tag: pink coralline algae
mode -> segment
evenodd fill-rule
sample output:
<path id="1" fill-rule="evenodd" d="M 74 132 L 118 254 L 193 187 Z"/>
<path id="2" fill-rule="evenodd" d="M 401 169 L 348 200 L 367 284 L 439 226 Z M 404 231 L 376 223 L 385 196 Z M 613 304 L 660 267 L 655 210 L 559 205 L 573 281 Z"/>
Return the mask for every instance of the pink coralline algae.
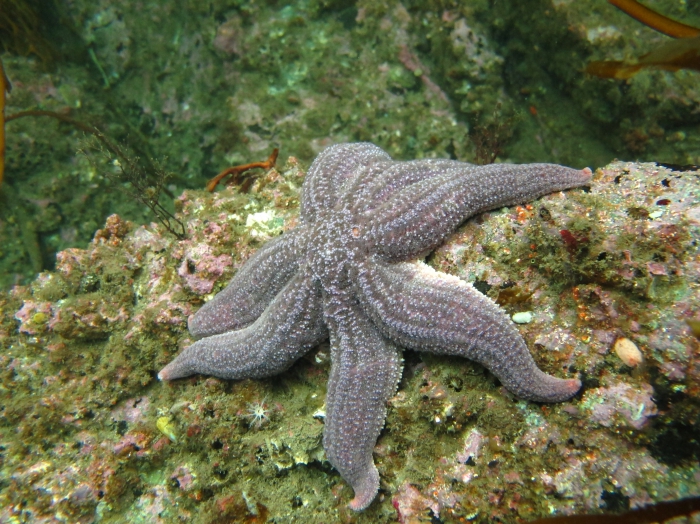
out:
<path id="1" fill-rule="evenodd" d="M 637 388 L 624 383 L 619 383 L 608 387 L 594 389 L 586 392 L 582 401 L 588 413 L 589 420 L 606 427 L 628 427 L 639 430 L 647 425 L 650 418 L 657 415 L 658 411 L 653 399 L 653 390 L 649 384 L 643 384 Z"/>
<path id="2" fill-rule="evenodd" d="M 128 433 L 112 446 L 112 452 L 116 455 L 125 455 L 134 454 L 139 457 L 145 456 L 148 452 L 147 447 L 150 443 L 151 439 L 148 435 L 138 432 L 140 433 Z"/>
<path id="3" fill-rule="evenodd" d="M 183 278 L 186 286 L 193 292 L 199 295 L 205 295 L 211 292 L 216 282 L 232 264 L 232 257 L 226 254 L 214 255 L 212 246 L 204 244 L 201 244 L 187 247 L 182 254 L 176 252 L 173 256 L 177 258 L 181 258 L 182 262 L 178 268 L 178 275 Z"/>
<path id="4" fill-rule="evenodd" d="M 26 300 L 23 304 L 21 309 L 15 313 L 14 317 L 20 322 L 19 328 L 20 332 L 29 335 L 35 335 L 41 333 L 47 329 L 47 322 L 52 316 L 52 306 L 50 302 L 38 302 L 31 300 Z"/>
<path id="5" fill-rule="evenodd" d="M 484 442 L 484 437 L 478 430 L 473 429 L 464 441 L 464 448 L 456 456 L 457 461 L 462 464 L 464 464 L 471 460 L 472 462 L 476 461 L 479 455 L 480 449 Z"/>
<path id="6" fill-rule="evenodd" d="M 150 399 L 146 396 L 141 396 L 143 397 L 127 399 L 121 403 L 111 411 L 112 420 L 119 421 L 123 420 L 131 424 L 133 424 L 145 421 L 146 414 L 149 412 L 151 405 Z"/>
<path id="7" fill-rule="evenodd" d="M 397 513 L 398 521 L 402 524 L 409 524 L 424 515 L 428 509 L 435 515 L 439 515 L 439 510 L 437 502 L 422 495 L 420 491 L 406 481 L 399 489 L 392 501 L 392 503 Z"/>
<path id="8" fill-rule="evenodd" d="M 181 489 L 186 491 L 191 489 L 195 481 L 195 477 L 192 473 L 190 468 L 186 465 L 182 465 L 177 467 L 173 473 L 171 474 L 170 478 L 177 481 L 177 486 Z"/>

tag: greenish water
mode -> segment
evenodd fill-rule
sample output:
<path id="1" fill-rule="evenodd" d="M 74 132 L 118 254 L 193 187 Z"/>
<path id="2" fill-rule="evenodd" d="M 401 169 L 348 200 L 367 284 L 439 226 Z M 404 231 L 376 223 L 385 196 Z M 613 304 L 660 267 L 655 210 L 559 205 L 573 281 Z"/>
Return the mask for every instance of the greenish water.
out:
<path id="1" fill-rule="evenodd" d="M 579 167 L 598 167 L 616 158 L 691 164 L 698 163 L 699 148 L 697 72 L 644 71 L 629 81 L 603 80 L 581 72 L 590 59 L 631 59 L 669 39 L 644 27 L 611 6 L 590 2 L 426 2 L 348 3 L 327 1 L 282 2 L 56 2 L 54 11 L 44 11 L 45 23 L 60 28 L 39 36 L 54 53 L 50 58 L 16 54 L 10 45 L 2 57 L 14 88 L 8 99 L 7 114 L 30 109 L 52 110 L 98 128 L 115 144 L 130 144 L 129 154 L 148 162 L 147 173 L 158 163 L 171 177 L 161 198 L 167 208 L 183 188 L 196 188 L 227 166 L 265 160 L 274 146 L 280 148 L 280 161 L 292 155 L 307 165 L 325 144 L 344 141 L 373 141 L 397 158 L 448 157 L 469 161 L 554 162 Z M 108 176 L 117 170 L 107 157 L 90 160 L 77 153 L 84 145 L 85 131 L 47 117 L 29 117 L 7 123 L 7 161 L 0 231 L 2 287 L 29 280 L 40 268 L 51 268 L 56 250 L 85 245 L 108 214 L 117 213 L 141 224 L 155 219 L 148 208 L 129 194 L 128 185 Z M 658 1 L 653 7 L 688 24 L 700 25 L 698 5 Z"/>

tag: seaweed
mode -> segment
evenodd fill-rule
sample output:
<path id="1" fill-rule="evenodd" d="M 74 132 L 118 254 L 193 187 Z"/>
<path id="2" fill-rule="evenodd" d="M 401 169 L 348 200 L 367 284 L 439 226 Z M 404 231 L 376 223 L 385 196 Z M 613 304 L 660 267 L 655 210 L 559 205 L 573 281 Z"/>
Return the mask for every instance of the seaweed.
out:
<path id="1" fill-rule="evenodd" d="M 0 50 L 23 56 L 36 55 L 45 69 L 53 69 L 60 59 L 70 59 L 79 62 L 84 60 L 86 48 L 72 22 L 70 18 L 61 14 L 61 4 L 57 4 L 54 0 L 1 0 L 0 5 Z"/>
<path id="2" fill-rule="evenodd" d="M 160 202 L 161 193 L 166 192 L 165 183 L 171 176 L 156 162 L 152 162 L 132 154 L 124 147 L 110 141 L 97 129 L 79 151 L 91 162 L 96 171 L 101 171 L 95 156 L 101 157 L 103 164 L 109 163 L 117 167 L 117 171 L 103 170 L 104 176 L 116 183 L 127 183 L 130 187 L 129 194 L 133 198 L 149 208 L 165 228 L 178 239 L 182 241 L 186 236 L 186 229 L 183 223 Z"/>
<path id="3" fill-rule="evenodd" d="M 585 71 L 592 75 L 604 78 L 629 79 L 643 69 L 648 68 L 656 68 L 674 72 L 680 69 L 687 69 L 700 71 L 700 29 L 675 21 L 656 12 L 644 6 L 635 0 L 607 0 L 634 19 L 655 30 L 679 40 L 667 42 L 654 50 L 640 57 L 636 62 L 614 61 L 594 61 L 587 64 Z"/>
<path id="4" fill-rule="evenodd" d="M 98 153 L 105 161 L 109 161 L 118 167 L 118 172 L 110 174 L 106 171 L 105 177 L 117 183 L 128 183 L 131 187 L 130 196 L 145 205 L 152 211 L 163 226 L 178 239 L 185 238 L 185 225 L 160 203 L 160 195 L 167 190 L 164 183 L 170 176 L 159 164 L 130 153 L 126 146 L 117 144 L 111 140 L 98 128 L 72 118 L 66 114 L 44 110 L 26 110 L 8 116 L 3 120 L 6 122 L 25 117 L 39 117 L 46 116 L 67 123 L 80 130 L 92 136 L 92 141 L 88 140 L 80 152 L 86 156 L 96 170 L 100 170 L 92 153 Z"/>
<path id="5" fill-rule="evenodd" d="M 512 138 L 514 125 L 516 121 L 516 117 L 503 115 L 500 102 L 494 109 L 491 121 L 484 124 L 478 123 L 473 126 L 468 135 L 475 149 L 474 158 L 474 163 L 480 165 L 486 165 L 494 163 L 499 155 L 503 153 L 505 146 Z"/>
<path id="6" fill-rule="evenodd" d="M 4 71 L 2 60 L 0 60 L 0 185 L 1 185 L 4 177 L 5 155 L 5 113 L 6 93 L 11 92 L 11 85 Z"/>

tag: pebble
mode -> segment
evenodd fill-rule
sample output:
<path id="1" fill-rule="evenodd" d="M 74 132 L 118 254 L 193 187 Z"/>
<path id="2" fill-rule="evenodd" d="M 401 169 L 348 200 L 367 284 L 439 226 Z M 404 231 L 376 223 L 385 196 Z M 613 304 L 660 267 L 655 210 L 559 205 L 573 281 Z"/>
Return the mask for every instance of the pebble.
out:
<path id="1" fill-rule="evenodd" d="M 617 339 L 613 347 L 615 352 L 625 365 L 633 368 L 639 365 L 643 360 L 643 355 L 635 343 L 629 339 L 624 337 Z"/>
<path id="2" fill-rule="evenodd" d="M 522 324 L 526 324 L 532 322 L 533 318 L 533 313 L 528 311 L 524 312 L 519 312 L 512 315 L 512 319 L 515 323 Z"/>

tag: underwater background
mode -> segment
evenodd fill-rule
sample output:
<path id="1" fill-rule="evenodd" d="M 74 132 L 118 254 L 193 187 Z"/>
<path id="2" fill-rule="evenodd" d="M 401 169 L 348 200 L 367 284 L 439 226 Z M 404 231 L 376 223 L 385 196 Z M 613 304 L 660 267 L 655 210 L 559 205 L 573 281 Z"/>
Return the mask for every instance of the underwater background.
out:
<path id="1" fill-rule="evenodd" d="M 620 511 L 656 502 L 700 495 L 700 177 L 700 72 L 688 67 L 673 71 L 647 67 L 627 79 L 605 79 L 584 72 L 592 61 L 634 61 L 671 41 L 602 0 L 340 2 L 0 0 L 0 55 L 11 90 L 5 99 L 5 157 L 0 207 L 0 522 L 524 522 L 541 516 Z M 233 382 L 203 376 L 163 385 L 155 373 L 189 342 L 185 319 L 224 286 L 252 252 L 295 224 L 304 171 L 324 146 L 345 141 L 372 141 L 398 160 L 432 157 L 474 162 L 552 162 L 596 171 L 592 188 L 548 196 L 528 205 L 493 211 L 466 223 L 427 260 L 433 267 L 466 279 L 524 322 L 519 327 L 539 365 L 551 374 L 581 373 L 585 390 L 570 402 L 545 406 L 513 399 L 478 364 L 406 351 L 404 375 L 374 455 L 382 478 L 380 498 L 361 515 L 345 508 L 353 492 L 325 460 L 321 443 L 329 351 L 323 346 L 276 379 Z M 646 0 L 645 5 L 689 26 L 700 27 L 700 1 Z M 206 182 L 227 167 L 263 161 L 279 147 L 277 166 L 238 177 L 209 194 Z"/>

